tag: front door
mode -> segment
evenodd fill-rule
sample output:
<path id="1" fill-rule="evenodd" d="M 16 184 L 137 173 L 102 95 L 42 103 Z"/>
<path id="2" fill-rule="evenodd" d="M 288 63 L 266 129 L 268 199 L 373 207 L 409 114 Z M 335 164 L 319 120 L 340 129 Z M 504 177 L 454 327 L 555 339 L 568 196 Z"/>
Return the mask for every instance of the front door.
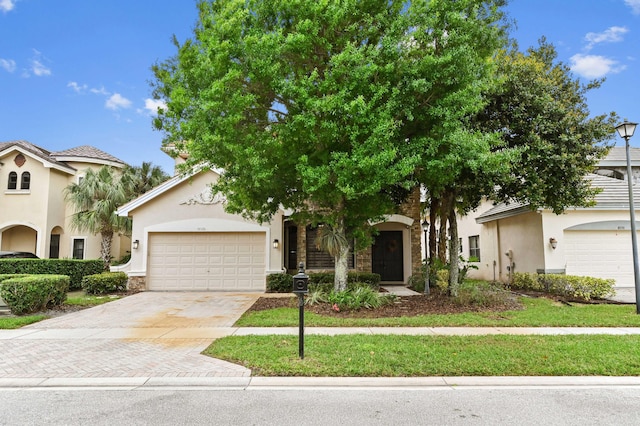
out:
<path id="1" fill-rule="evenodd" d="M 403 267 L 403 250 L 402 231 L 381 231 L 375 238 L 374 244 L 372 248 L 372 272 L 380 275 L 382 281 L 404 282 Z"/>

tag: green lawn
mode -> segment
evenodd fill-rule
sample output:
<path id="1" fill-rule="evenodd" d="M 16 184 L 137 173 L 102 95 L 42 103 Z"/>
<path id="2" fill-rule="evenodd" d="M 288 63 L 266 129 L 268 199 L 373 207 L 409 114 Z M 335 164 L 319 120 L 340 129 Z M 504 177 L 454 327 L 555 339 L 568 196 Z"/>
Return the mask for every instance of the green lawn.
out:
<path id="1" fill-rule="evenodd" d="M 83 291 L 75 291 L 67 293 L 67 299 L 63 304 L 84 307 L 90 307 L 100 305 L 120 298 L 122 296 L 115 295 L 95 296 L 85 295 Z M 47 319 L 47 316 L 42 314 L 36 314 L 34 315 L 27 315 L 15 317 L 4 317 L 0 316 L 0 329 L 14 329 L 46 319 Z"/>
<path id="2" fill-rule="evenodd" d="M 232 336 L 216 340 L 204 353 L 213 357 L 237 363 L 249 368 L 258 376 L 400 377 L 423 376 L 577 376 L 581 375 L 630 376 L 640 375 L 640 336 L 582 335 L 547 336 L 512 336 L 508 335 L 468 336 L 347 335 L 327 336 L 312 335 L 305 338 L 305 359 L 298 359 L 298 336 Z"/>
<path id="3" fill-rule="evenodd" d="M 305 326 L 314 327 L 360 327 L 364 326 L 389 327 L 415 327 L 478 326 L 523 327 L 640 327 L 640 315 L 636 314 L 634 305 L 598 304 L 581 304 L 573 303 L 569 305 L 558 303 L 545 298 L 531 298 L 524 297 L 519 298 L 525 309 L 512 311 L 439 315 L 423 315 L 412 317 L 378 318 L 342 318 L 316 315 L 311 312 L 305 312 Z M 299 308 L 279 308 L 270 310 L 246 312 L 234 325 L 243 327 L 275 327 L 298 326 Z"/>

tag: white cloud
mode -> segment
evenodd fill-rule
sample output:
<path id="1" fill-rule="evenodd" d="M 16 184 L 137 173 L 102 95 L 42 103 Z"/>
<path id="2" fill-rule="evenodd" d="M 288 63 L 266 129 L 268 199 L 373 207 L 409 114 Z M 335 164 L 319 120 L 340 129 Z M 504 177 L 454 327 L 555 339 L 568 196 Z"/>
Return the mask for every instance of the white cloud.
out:
<path id="1" fill-rule="evenodd" d="M 144 109 L 146 109 L 149 113 L 154 115 L 157 114 L 159 108 L 166 109 L 167 107 L 166 103 L 164 101 L 160 100 L 156 100 L 148 98 L 149 99 L 145 99 L 145 105 Z"/>
<path id="2" fill-rule="evenodd" d="M 6 13 L 7 12 L 11 11 L 15 6 L 15 1 L 13 0 L 0 0 L 0 10 Z"/>
<path id="3" fill-rule="evenodd" d="M 622 36 L 629 31 L 626 27 L 613 26 L 600 33 L 596 33 L 590 32 L 586 34 L 585 39 L 589 44 L 584 48 L 589 51 L 594 45 L 601 43 L 608 43 L 619 42 L 623 40 Z"/>
<path id="4" fill-rule="evenodd" d="M 4 59 L 0 58 L 0 67 L 10 73 L 14 72 L 16 68 L 16 64 L 14 60 L 8 59 Z"/>
<path id="5" fill-rule="evenodd" d="M 635 14 L 640 14 L 640 0 L 625 0 L 625 3 L 632 9 L 632 13 Z"/>
<path id="6" fill-rule="evenodd" d="M 610 73 L 617 73 L 627 68 L 623 65 L 620 65 L 618 62 L 600 55 L 590 55 L 576 54 L 570 58 L 571 68 L 574 72 L 586 78 L 600 78 Z"/>
<path id="7" fill-rule="evenodd" d="M 90 89 L 90 92 L 96 94 L 104 95 L 106 96 L 110 95 L 110 92 L 107 91 L 104 87 L 105 86 L 101 86 L 99 89 L 93 88 Z"/>
<path id="8" fill-rule="evenodd" d="M 106 101 L 105 106 L 107 109 L 117 110 L 121 108 L 127 108 L 131 107 L 132 102 L 122 96 L 118 93 L 115 93 Z"/>
<path id="9" fill-rule="evenodd" d="M 52 73 L 50 69 L 44 65 L 39 61 L 39 60 L 36 59 L 32 60 L 32 72 L 37 76 L 48 76 Z"/>
<path id="10" fill-rule="evenodd" d="M 67 84 L 67 87 L 71 87 L 76 93 L 83 93 L 87 90 L 88 86 L 85 84 L 80 85 L 76 82 L 72 81 Z"/>

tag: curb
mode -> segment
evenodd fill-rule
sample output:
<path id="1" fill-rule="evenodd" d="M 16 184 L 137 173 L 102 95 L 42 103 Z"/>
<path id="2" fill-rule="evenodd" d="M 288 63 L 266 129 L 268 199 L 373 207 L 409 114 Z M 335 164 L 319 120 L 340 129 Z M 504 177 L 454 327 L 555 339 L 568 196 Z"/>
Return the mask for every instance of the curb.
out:
<path id="1" fill-rule="evenodd" d="M 464 376 L 462 377 L 132 377 L 110 378 L 0 378 L 0 389 L 13 388 L 64 389 L 73 388 L 92 388 L 125 390 L 171 388 L 196 390 L 200 389 L 241 390 L 250 390 L 318 388 L 384 389 L 440 389 L 507 388 L 600 387 L 640 387 L 640 376 L 530 376 L 520 377 Z"/>

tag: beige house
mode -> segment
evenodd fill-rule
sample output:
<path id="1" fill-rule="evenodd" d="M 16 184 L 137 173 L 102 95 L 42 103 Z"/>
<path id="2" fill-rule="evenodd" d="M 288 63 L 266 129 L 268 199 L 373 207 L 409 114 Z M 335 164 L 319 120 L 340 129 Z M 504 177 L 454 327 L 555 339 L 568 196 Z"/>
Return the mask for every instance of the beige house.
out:
<path id="1" fill-rule="evenodd" d="M 316 229 L 292 222 L 289 218 L 291 212 L 279 211 L 269 223 L 256 223 L 224 211 L 224 195 L 211 193 L 210 186 L 220 175 L 220 171 L 208 170 L 188 176 L 176 176 L 118 209 L 117 214 L 133 218 L 131 262 L 123 267 L 111 269 L 127 271 L 130 287 L 149 290 L 210 290 L 233 291 L 265 291 L 267 274 L 296 270 L 299 262 L 304 262 L 307 272 L 333 270 L 333 259 L 327 254 L 317 249 L 315 242 Z M 419 211 L 419 199 L 417 191 L 409 201 L 385 221 L 374 225 L 380 231 L 373 246 L 353 256 L 349 265 L 352 270 L 381 273 L 383 282 L 404 284 L 420 266 L 420 223 L 412 219 Z"/>
<path id="2" fill-rule="evenodd" d="M 603 190 L 595 197 L 595 206 L 588 208 L 569 208 L 561 216 L 545 209 L 530 210 L 529 206 L 517 203 L 494 205 L 486 202 L 474 212 L 459 220 L 459 233 L 462 243 L 462 257 L 467 258 L 473 256 L 480 259 L 475 264 L 479 269 L 469 271 L 469 276 L 481 279 L 509 282 L 512 272 L 554 273 L 615 279 L 617 288 L 634 287 L 632 251 L 630 229 L 628 187 L 626 172 L 626 156 L 624 148 L 613 148 L 608 156 L 600 162 L 596 172 L 586 177 L 593 186 Z M 633 180 L 637 184 L 640 171 L 640 149 L 632 148 L 631 153 Z M 635 185 L 633 189 L 636 213 L 640 204 L 640 186 Z"/>
<path id="3" fill-rule="evenodd" d="M 124 162 L 91 146 L 82 146 L 58 152 L 51 152 L 26 141 L 0 142 L 0 183 L 3 187 L 0 193 L 0 251 L 23 251 L 35 253 L 39 258 L 61 258 L 96 259 L 100 257 L 100 235 L 92 235 L 71 228 L 69 218 L 74 213 L 64 198 L 64 190 L 69 184 L 78 182 L 89 168 L 99 168 L 104 165 L 121 169 L 126 166 Z M 130 248 L 130 240 L 123 236 L 113 240 L 113 256 L 117 258 L 125 254 Z"/>

